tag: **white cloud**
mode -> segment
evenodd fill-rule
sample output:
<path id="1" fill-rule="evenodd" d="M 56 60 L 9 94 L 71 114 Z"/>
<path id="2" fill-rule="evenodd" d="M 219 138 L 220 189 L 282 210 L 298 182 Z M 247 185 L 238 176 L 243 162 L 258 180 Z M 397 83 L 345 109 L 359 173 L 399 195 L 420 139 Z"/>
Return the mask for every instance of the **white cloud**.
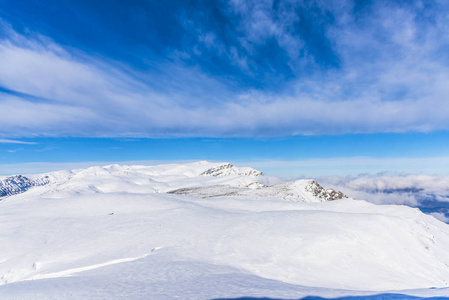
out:
<path id="1" fill-rule="evenodd" d="M 327 179 L 334 182 L 334 184 L 343 185 L 351 189 L 372 192 L 381 192 L 399 190 L 419 190 L 436 192 L 434 191 L 449 191 L 448 183 L 449 181 L 449 176 L 438 176 L 422 174 L 416 174 L 398 175 L 386 173 L 387 174 L 373 175 L 364 175 L 354 178 L 332 178 Z"/>
<path id="2" fill-rule="evenodd" d="M 38 143 L 32 142 L 22 141 L 18 140 L 6 139 L 0 139 L 0 143 L 13 144 L 26 144 L 31 145 L 36 144 Z"/>
<path id="3" fill-rule="evenodd" d="M 448 223 L 449 223 L 449 217 L 447 217 L 444 213 L 438 212 L 433 212 L 435 213 L 430 213 L 430 215 L 431 215 L 437 219 L 443 222 Z"/>
<path id="4" fill-rule="evenodd" d="M 404 174 L 384 173 L 382 174 L 374 174 L 360 175 L 356 177 L 323 177 L 318 180 L 325 185 L 342 191 L 352 198 L 366 200 L 378 204 L 394 204 L 429 207 L 438 206 L 437 202 L 449 202 L 449 188 L 447 184 L 449 181 L 449 176 L 441 176 L 421 174 Z M 445 215 L 441 213 L 440 219 Z"/>
<path id="5" fill-rule="evenodd" d="M 381 7 L 372 15 L 359 24 L 350 12 L 352 7 L 346 2 L 338 6 L 329 5 L 326 9 L 338 17 L 325 33 L 342 66 L 290 80 L 288 91 L 275 93 L 263 91 L 235 89 L 229 81 L 221 82 L 195 67 L 186 68 L 176 63 L 162 62 L 155 64 L 154 70 L 143 73 L 128 68 L 115 62 L 65 48 L 44 37 L 37 35 L 22 36 L 3 23 L 2 27 L 6 37 L 0 40 L 0 86 L 22 94 L 0 93 L 0 137 L 49 136 L 138 136 L 142 137 L 175 136 L 278 136 L 301 134 L 327 134 L 449 130 L 449 85 L 449 74 L 444 55 L 437 55 L 448 39 L 449 28 L 440 22 L 421 31 L 413 11 L 392 5 Z M 268 36 L 275 37 L 289 55 L 293 70 L 297 55 L 305 46 L 304 42 L 290 32 L 298 17 L 288 10 L 288 2 L 281 2 L 280 18 L 269 13 L 272 6 L 271 1 L 252 3 L 234 1 L 230 3 L 241 16 L 249 16 L 241 29 L 246 33 L 241 45 L 250 52 L 255 43 L 263 43 Z M 203 36 L 204 43 L 226 53 L 235 64 L 251 72 L 252 61 L 234 48 L 226 49 L 216 38 L 212 31 Z M 438 13 L 438 20 L 444 21 L 445 17 Z M 312 54 L 306 56 L 313 60 Z"/>

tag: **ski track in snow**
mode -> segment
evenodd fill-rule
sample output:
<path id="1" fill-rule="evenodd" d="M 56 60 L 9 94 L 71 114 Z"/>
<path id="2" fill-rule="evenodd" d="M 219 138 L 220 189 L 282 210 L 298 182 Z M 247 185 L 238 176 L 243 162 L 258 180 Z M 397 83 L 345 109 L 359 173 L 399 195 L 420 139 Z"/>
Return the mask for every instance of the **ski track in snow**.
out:
<path id="1" fill-rule="evenodd" d="M 40 274 L 31 278 L 26 280 L 47 279 L 51 278 L 66 277 L 78 273 L 108 266 L 121 263 L 129 262 L 144 258 L 151 254 L 151 253 L 138 257 L 130 258 L 126 258 L 114 260 L 107 262 L 88 266 L 70 269 L 58 272 L 50 273 L 46 273 Z"/>

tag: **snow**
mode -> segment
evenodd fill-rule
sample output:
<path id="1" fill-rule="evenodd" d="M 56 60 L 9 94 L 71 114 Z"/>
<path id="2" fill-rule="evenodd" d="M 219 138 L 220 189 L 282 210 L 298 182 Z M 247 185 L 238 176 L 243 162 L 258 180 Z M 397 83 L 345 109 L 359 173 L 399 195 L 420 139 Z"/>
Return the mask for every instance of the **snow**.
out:
<path id="1" fill-rule="evenodd" d="M 310 181 L 281 184 L 290 192 L 302 193 L 304 200 L 278 197 L 279 188 L 268 187 L 248 188 L 252 183 L 260 183 L 261 174 L 248 168 L 220 167 L 227 164 L 203 162 L 189 164 L 153 166 L 110 166 L 51 173 L 28 177 L 34 180 L 46 175 L 51 183 L 30 188 L 24 192 L 0 200 L 0 299 L 176 299 L 199 299 L 248 297 L 299 298 L 309 296 L 334 297 L 359 296 L 374 299 L 389 294 L 428 297 L 443 297 L 449 295 L 449 226 L 413 208 L 391 205 L 382 206 L 351 199 L 324 201 L 306 190 Z M 210 197 L 165 193 L 181 188 L 211 189 Z M 217 196 L 216 186 L 237 189 L 243 195 Z M 220 169 L 219 176 L 204 173 L 212 169 Z"/>

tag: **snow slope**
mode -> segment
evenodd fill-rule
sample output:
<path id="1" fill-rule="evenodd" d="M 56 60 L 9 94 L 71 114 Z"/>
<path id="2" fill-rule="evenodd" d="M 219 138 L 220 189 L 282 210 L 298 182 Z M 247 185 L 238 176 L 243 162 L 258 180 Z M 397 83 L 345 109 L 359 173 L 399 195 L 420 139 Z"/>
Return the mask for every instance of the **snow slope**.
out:
<path id="1" fill-rule="evenodd" d="M 48 299 L 52 298 L 89 299 L 202 299 L 249 296 L 256 297 L 297 298 L 313 295 L 328 297 L 360 295 L 372 298 L 393 289 L 398 294 L 444 297 L 448 294 L 449 270 L 449 226 L 412 208 L 401 206 L 380 206 L 350 199 L 325 201 L 314 194 L 316 190 L 307 191 L 301 182 L 280 185 L 295 196 L 302 193 L 308 197 L 304 202 L 295 197 L 291 201 L 278 195 L 280 187 L 263 187 L 260 172 L 249 168 L 221 167 L 227 164 L 199 162 L 185 165 L 92 167 L 88 169 L 29 176 L 32 180 L 47 176 L 49 183 L 3 199 L 0 203 L 0 299 Z M 165 193 L 172 190 L 230 186 L 238 191 L 238 195 L 201 198 L 190 195 Z"/>

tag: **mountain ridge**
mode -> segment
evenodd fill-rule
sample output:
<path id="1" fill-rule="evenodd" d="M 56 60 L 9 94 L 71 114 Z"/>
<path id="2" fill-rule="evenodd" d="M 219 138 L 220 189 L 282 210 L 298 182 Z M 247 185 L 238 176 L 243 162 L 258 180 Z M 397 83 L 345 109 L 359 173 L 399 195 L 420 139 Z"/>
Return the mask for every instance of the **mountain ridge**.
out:
<path id="1" fill-rule="evenodd" d="M 93 191 L 103 191 L 107 181 L 123 179 L 129 183 L 129 188 L 141 193 L 166 192 L 164 193 L 193 195 L 201 197 L 236 196 L 252 196 L 257 198 L 272 197 L 292 201 L 315 202 L 326 201 L 347 198 L 343 193 L 322 187 L 314 180 L 299 180 L 267 186 L 263 183 L 264 173 L 258 170 L 248 167 L 237 167 L 230 163 L 212 163 L 203 161 L 183 165 L 175 164 L 152 166 L 121 166 L 117 164 L 100 167 L 96 166 L 84 169 L 69 171 L 61 171 L 37 175 L 33 179 L 20 175 L 12 176 L 0 181 L 0 198 L 16 194 L 24 193 L 33 187 L 51 184 L 58 185 L 55 191 L 68 187 L 72 189 L 77 187 L 81 188 L 87 181 L 92 182 L 88 188 Z M 76 185 L 77 181 L 86 181 Z"/>

